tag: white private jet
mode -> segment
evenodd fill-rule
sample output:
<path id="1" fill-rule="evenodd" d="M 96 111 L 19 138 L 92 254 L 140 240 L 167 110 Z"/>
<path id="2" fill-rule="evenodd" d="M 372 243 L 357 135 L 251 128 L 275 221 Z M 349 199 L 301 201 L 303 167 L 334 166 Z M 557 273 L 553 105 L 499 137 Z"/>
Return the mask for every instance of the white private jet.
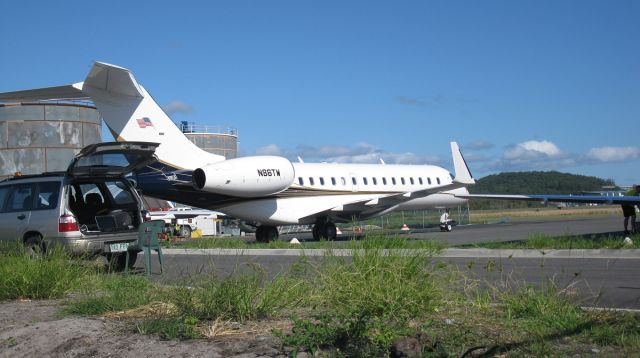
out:
<path id="1" fill-rule="evenodd" d="M 63 86 L 4 93 L 0 94 L 0 101 L 8 102 L 42 100 L 91 99 L 96 106 L 108 127 L 118 142 L 150 142 L 158 161 L 135 172 L 132 176 L 143 194 L 206 209 L 215 210 L 255 224 L 257 240 L 265 242 L 278 238 L 277 225 L 298 224 L 313 224 L 313 237 L 333 239 L 337 236 L 335 223 L 375 217 L 394 211 L 433 208 L 448 208 L 464 204 L 467 200 L 459 196 L 469 195 L 465 187 L 475 183 L 456 142 L 451 143 L 455 177 L 443 168 L 431 165 L 293 163 L 286 158 L 274 156 L 252 156 L 226 160 L 223 156 L 212 154 L 200 149 L 187 138 L 127 69 L 96 61 L 84 82 Z"/>

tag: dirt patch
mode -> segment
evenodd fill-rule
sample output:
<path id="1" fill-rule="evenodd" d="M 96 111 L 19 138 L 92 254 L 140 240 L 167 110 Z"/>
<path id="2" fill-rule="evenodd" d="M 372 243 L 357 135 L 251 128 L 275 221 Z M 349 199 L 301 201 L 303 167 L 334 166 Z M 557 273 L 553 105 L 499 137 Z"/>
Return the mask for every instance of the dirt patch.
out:
<path id="1" fill-rule="evenodd" d="M 235 323 L 219 323 L 217 327 L 211 327 L 224 334 L 212 335 L 212 340 L 176 341 L 163 340 L 155 336 L 149 336 L 131 332 L 131 326 L 118 319 L 103 318 L 69 317 L 60 315 L 61 301 L 40 301 L 18 300 L 12 301 L 0 302 L 0 357 L 32 357 L 36 356 L 59 357 L 206 357 L 287 357 L 292 351 L 282 349 L 279 339 L 270 334 L 268 327 L 278 322 L 253 323 L 250 327 Z"/>

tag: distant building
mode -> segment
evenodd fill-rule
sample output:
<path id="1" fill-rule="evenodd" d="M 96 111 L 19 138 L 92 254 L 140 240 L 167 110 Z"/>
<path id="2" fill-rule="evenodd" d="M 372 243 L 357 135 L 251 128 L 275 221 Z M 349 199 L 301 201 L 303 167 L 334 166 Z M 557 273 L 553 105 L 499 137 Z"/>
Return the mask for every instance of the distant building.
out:
<path id="1" fill-rule="evenodd" d="M 632 185 L 623 185 L 619 186 L 603 186 L 601 191 L 583 191 L 578 195 L 597 195 L 609 197 L 613 197 L 624 196 L 625 193 L 632 188 Z"/>
<path id="2" fill-rule="evenodd" d="M 200 148 L 211 153 L 225 156 L 225 158 L 230 159 L 236 158 L 238 153 L 238 133 L 236 129 L 227 127 L 217 126 L 197 125 L 193 122 L 181 121 L 178 126 L 188 139 L 190 140 Z"/>

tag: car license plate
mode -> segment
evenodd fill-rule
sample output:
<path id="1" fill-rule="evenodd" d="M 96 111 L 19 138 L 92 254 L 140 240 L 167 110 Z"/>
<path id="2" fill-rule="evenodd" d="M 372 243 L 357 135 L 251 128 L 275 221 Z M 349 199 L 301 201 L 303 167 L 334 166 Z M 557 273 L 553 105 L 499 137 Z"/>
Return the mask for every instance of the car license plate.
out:
<path id="1" fill-rule="evenodd" d="M 129 244 L 130 243 L 113 243 L 115 244 L 110 244 L 110 252 L 123 252 L 127 251 Z"/>

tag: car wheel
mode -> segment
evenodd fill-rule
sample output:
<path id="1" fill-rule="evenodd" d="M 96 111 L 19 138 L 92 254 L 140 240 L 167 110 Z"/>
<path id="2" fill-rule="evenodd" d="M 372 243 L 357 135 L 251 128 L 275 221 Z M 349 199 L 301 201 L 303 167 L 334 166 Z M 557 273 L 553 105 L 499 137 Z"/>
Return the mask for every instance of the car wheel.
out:
<path id="1" fill-rule="evenodd" d="M 24 243 L 29 252 L 32 257 L 39 257 L 46 253 L 46 246 L 41 236 L 37 235 L 31 235 L 25 239 Z"/>
<path id="2" fill-rule="evenodd" d="M 187 239 L 191 238 L 192 229 L 191 228 L 189 225 L 182 225 L 180 229 L 180 236 L 181 236 Z"/>

